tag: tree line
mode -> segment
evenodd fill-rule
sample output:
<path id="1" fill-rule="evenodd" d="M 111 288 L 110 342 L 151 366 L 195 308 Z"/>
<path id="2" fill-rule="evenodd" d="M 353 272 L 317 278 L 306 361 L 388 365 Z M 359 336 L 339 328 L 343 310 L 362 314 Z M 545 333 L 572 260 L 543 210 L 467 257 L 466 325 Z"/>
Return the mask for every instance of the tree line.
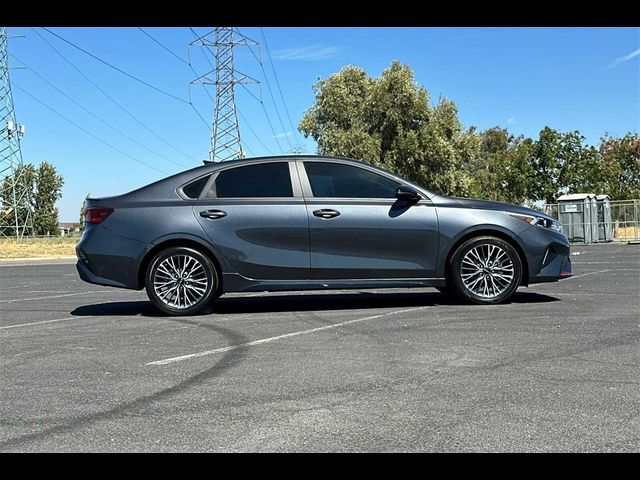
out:
<path id="1" fill-rule="evenodd" d="M 469 196 L 521 204 L 542 201 L 553 204 L 562 193 L 585 193 L 608 194 L 613 200 L 640 198 L 640 139 L 637 133 L 629 133 L 619 139 L 605 134 L 598 147 L 587 145 L 585 138 L 578 131 L 561 132 L 547 126 L 541 130 L 537 139 L 513 135 L 505 128 L 498 126 L 479 132 L 475 127 L 464 128 L 458 117 L 457 105 L 444 97 L 432 106 L 428 91 L 416 83 L 411 67 L 395 61 L 377 78 L 368 76 L 362 68 L 350 66 L 314 84 L 315 102 L 304 114 L 299 127 L 300 131 L 317 142 L 319 154 L 351 157 L 388 169 L 414 182 L 441 194 L 457 196 Z"/>
<path id="2" fill-rule="evenodd" d="M 17 213 L 19 225 L 27 225 L 23 235 L 60 235 L 58 220 L 58 209 L 55 204 L 61 197 L 61 190 L 64 183 L 62 176 L 58 174 L 55 167 L 47 162 L 43 162 L 38 166 L 23 164 L 19 165 L 14 172 L 3 179 L 0 191 L 0 223 L 3 235 L 11 236 L 15 235 L 15 217 Z M 13 182 L 16 182 L 15 191 L 22 197 L 17 212 L 13 211 L 13 197 L 14 187 Z M 28 217 L 31 221 L 27 222 Z"/>

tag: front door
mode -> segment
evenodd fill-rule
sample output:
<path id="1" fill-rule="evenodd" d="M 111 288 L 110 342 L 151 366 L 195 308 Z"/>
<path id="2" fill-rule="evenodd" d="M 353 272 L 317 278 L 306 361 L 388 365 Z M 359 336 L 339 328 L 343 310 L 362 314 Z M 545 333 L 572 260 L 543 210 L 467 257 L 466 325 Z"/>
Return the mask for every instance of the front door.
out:
<path id="1" fill-rule="evenodd" d="M 310 251 L 311 279 L 379 279 L 402 278 L 433 278 L 438 250 L 438 227 L 435 209 L 426 197 L 414 204 L 395 198 L 395 190 L 400 184 L 395 180 L 365 168 L 345 163 L 322 161 L 304 161 L 297 164 L 306 199 L 310 231 Z"/>
<path id="2" fill-rule="evenodd" d="M 281 161 L 237 166 L 222 170 L 214 176 L 207 187 L 207 192 L 202 195 L 193 209 L 196 217 L 211 241 L 230 264 L 243 276 L 250 279 L 271 280 L 309 279 L 309 236 L 306 210 L 293 162 Z"/>

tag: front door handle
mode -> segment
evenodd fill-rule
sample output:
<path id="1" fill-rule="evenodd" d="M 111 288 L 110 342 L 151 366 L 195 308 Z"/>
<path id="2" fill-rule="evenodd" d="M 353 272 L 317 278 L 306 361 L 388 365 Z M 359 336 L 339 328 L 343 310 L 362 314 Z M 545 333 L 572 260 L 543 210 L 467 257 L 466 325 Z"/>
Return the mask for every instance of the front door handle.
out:
<path id="1" fill-rule="evenodd" d="M 202 217 L 213 220 L 213 219 L 217 219 L 227 216 L 226 212 L 225 212 L 221 210 L 213 209 L 214 210 L 210 210 L 202 211 L 198 214 Z"/>
<path id="2" fill-rule="evenodd" d="M 313 211 L 313 215 L 321 218 L 328 219 L 336 217 L 340 215 L 340 212 L 330 209 L 318 209 L 320 210 Z"/>

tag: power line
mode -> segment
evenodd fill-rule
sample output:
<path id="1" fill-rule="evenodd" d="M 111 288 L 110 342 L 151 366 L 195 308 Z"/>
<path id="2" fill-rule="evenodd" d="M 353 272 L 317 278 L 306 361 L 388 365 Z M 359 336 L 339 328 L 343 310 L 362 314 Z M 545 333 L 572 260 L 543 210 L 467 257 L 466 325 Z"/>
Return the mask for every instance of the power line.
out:
<path id="1" fill-rule="evenodd" d="M 190 63 L 186 61 L 158 40 L 143 29 L 139 27 L 137 27 L 140 31 L 150 38 L 158 45 L 163 49 L 168 52 L 173 56 L 186 65 L 189 66 L 192 71 L 197 77 L 198 74 Z M 191 101 L 188 102 L 196 114 L 206 127 L 209 130 L 209 123 L 205 120 L 203 116 Z M 213 102 L 213 99 L 205 87 L 205 91 Z"/>
<path id="2" fill-rule="evenodd" d="M 278 139 L 267 111 L 261 98 L 259 98 L 243 84 L 240 84 L 247 92 L 251 96 L 259 103 L 260 103 L 266 119 L 275 140 L 281 153 L 285 152 L 284 151 Z M 271 154 L 273 154 L 272 152 L 264 143 L 251 127 L 249 122 L 244 117 L 239 109 L 237 109 L 238 114 L 245 122 L 250 130 L 262 146 Z M 200 51 L 213 70 L 215 68 L 212 62 L 202 49 Z M 196 39 L 197 40 L 201 38 L 193 28 L 189 27 L 190 30 Z M 205 90 L 209 96 L 209 97 L 215 104 L 215 101 L 206 89 Z M 195 70 L 191 64 L 189 64 L 196 75 Z M 250 47 L 249 50 L 254 54 Z"/>
<path id="3" fill-rule="evenodd" d="M 262 37 L 272 69 L 278 90 L 290 125 L 292 129 L 292 133 L 295 135 L 298 146 L 300 149 L 301 145 L 298 136 L 298 130 L 294 126 L 289 113 L 286 102 L 284 98 L 283 94 L 273 61 L 267 42 L 266 37 L 264 31 L 262 27 L 260 27 Z"/>
<path id="4" fill-rule="evenodd" d="M 118 102 L 110 95 L 83 72 L 63 54 L 57 49 L 36 30 L 35 28 L 31 27 L 31 30 L 38 35 L 43 42 L 44 42 L 62 58 L 88 82 L 128 116 L 145 129 L 165 144 L 177 152 L 190 159 L 197 162 L 198 160 L 180 149 L 167 140 L 161 135 L 157 133 L 143 122 L 136 116 Z"/>
<path id="5" fill-rule="evenodd" d="M 251 126 L 250 122 L 246 119 L 240 110 L 238 108 L 237 112 L 240 117 L 246 125 L 249 130 L 254 136 L 257 140 L 269 154 L 274 154 L 266 145 L 255 131 Z M 206 85 L 202 85 L 203 89 L 213 104 L 215 104 L 215 100 L 205 86 Z M 196 76 L 200 76 L 196 71 L 191 64 L 188 64 L 191 69 Z M 247 147 L 245 142 L 243 142 L 243 147 L 244 145 L 251 155 L 254 155 L 248 147 Z"/>
<path id="6" fill-rule="evenodd" d="M 202 115 L 192 103 L 191 104 L 191 105 L 193 109 L 198 116 L 202 121 L 207 129 L 209 129 L 209 124 L 204 118 Z"/>
<path id="7" fill-rule="evenodd" d="M 62 95 L 87 113 L 105 125 L 147 151 L 163 159 L 180 166 L 184 167 L 187 166 L 172 159 L 161 154 L 141 143 L 116 127 L 111 124 L 97 115 L 67 94 L 33 69 L 27 65 L 14 55 L 10 54 L 11 56 L 24 65 L 35 75 L 52 88 L 59 92 Z"/>
<path id="8" fill-rule="evenodd" d="M 276 103 L 266 72 L 263 65 L 263 62 L 253 54 L 256 59 L 264 76 L 266 85 L 276 113 L 279 122 L 283 132 L 286 134 L 286 130 Z M 284 136 L 291 150 L 293 150 L 293 146 L 289 140 L 288 136 Z"/>
<path id="9" fill-rule="evenodd" d="M 137 27 L 138 29 L 139 30 L 147 36 L 153 41 L 166 51 L 183 63 L 190 66 L 190 64 L 177 54 L 167 47 L 162 43 L 150 34 L 140 27 Z"/>
<path id="10" fill-rule="evenodd" d="M 21 87 L 14 82 L 13 83 L 14 86 L 31 98 L 42 105 L 49 110 L 69 123 L 93 138 L 104 144 L 125 156 L 149 168 L 166 175 L 167 172 L 159 169 L 140 160 L 115 146 L 89 131 L 76 123 L 50 106 Z"/>
<path id="11" fill-rule="evenodd" d="M 156 91 L 172 98 L 183 103 L 190 103 L 185 100 L 155 86 L 121 69 L 89 52 L 86 50 L 45 27 L 41 27 L 46 31 L 89 56 L 113 69 L 134 80 Z"/>
<path id="12" fill-rule="evenodd" d="M 270 119 L 263 101 L 259 99 L 248 90 L 248 88 L 244 87 L 247 92 L 257 100 L 260 104 L 264 113 L 271 131 L 281 153 L 285 153 L 281 145 L 272 123 Z"/>
<path id="13" fill-rule="evenodd" d="M 215 47 L 214 53 L 216 65 L 212 71 L 195 79 L 191 83 L 200 83 L 204 85 L 214 85 L 216 97 L 209 159 L 213 161 L 223 161 L 244 157 L 237 117 L 237 111 L 235 99 L 235 85 L 253 81 L 250 77 L 238 73 L 234 64 L 234 48 L 239 45 L 247 44 L 244 39 L 236 40 L 233 27 L 215 27 L 212 32 L 193 41 L 189 46 L 196 45 L 207 48 L 211 46 Z M 208 38 L 211 34 L 215 35 L 213 41 Z M 209 78 L 209 74 L 214 74 L 214 79 Z"/>
<path id="14" fill-rule="evenodd" d="M 238 110 L 238 114 L 250 131 L 258 141 L 268 153 L 273 155 L 273 152 L 266 145 L 252 128 L 250 123 L 244 116 L 241 112 L 242 111 Z"/>

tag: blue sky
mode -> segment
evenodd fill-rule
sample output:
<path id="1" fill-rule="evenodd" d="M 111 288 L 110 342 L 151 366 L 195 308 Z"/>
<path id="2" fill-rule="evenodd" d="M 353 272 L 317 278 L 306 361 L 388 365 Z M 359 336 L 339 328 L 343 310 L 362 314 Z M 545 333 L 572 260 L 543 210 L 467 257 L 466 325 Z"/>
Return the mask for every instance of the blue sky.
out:
<path id="1" fill-rule="evenodd" d="M 640 131 L 640 28 L 311 28 L 265 28 L 263 29 L 294 127 L 313 102 L 312 84 L 352 63 L 363 68 L 376 77 L 396 59 L 413 67 L 417 82 L 429 91 L 434 102 L 442 95 L 456 102 L 463 125 L 484 129 L 497 125 L 508 127 L 512 133 L 535 137 L 545 125 L 564 131 L 578 130 L 594 145 L 607 132 L 617 136 Z M 25 35 L 10 41 L 11 64 L 18 67 L 20 59 L 28 68 L 11 71 L 18 122 L 27 125 L 22 145 L 25 162 L 51 161 L 66 179 L 60 206 L 60 221 L 77 221 L 83 197 L 120 194 L 195 165 L 208 156 L 213 105 L 202 86 L 191 86 L 191 101 L 207 123 L 201 120 L 189 104 L 189 83 L 195 76 L 191 69 L 136 28 L 53 28 L 49 29 L 108 62 L 183 101 L 179 101 L 143 85 L 93 59 L 40 28 L 35 30 L 89 78 L 153 132 L 148 131 L 114 104 L 60 57 L 29 27 L 8 28 L 9 35 Z M 248 155 L 288 153 L 299 142 L 308 153 L 315 153 L 315 143 L 292 131 L 264 47 L 261 51 L 263 63 L 283 123 L 278 118 L 258 61 L 249 50 L 237 48 L 236 69 L 262 81 L 263 85 L 236 89 L 242 136 Z M 143 29 L 184 60 L 188 60 L 188 44 L 195 38 L 187 27 Z M 212 69 L 199 48 L 191 48 L 192 67 L 201 75 Z M 125 136 L 105 125 L 35 75 L 41 76 Z M 263 44 L 261 28 L 245 27 L 240 32 Z M 72 125 L 29 96 L 25 91 L 77 124 Z M 261 95 L 273 127 L 273 132 L 259 102 L 253 97 Z M 198 26 L 196 33 L 205 34 L 208 30 Z"/>

